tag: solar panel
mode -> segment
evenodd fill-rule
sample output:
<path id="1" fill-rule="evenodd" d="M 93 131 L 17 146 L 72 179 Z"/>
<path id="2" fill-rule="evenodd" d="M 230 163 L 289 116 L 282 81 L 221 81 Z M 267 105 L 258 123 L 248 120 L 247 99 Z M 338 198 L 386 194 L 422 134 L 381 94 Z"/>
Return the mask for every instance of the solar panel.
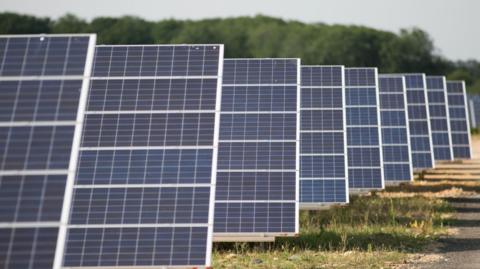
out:
<path id="1" fill-rule="evenodd" d="M 471 158 L 471 146 L 470 129 L 468 117 L 468 112 L 465 85 L 465 81 L 447 81 L 446 90 L 447 88 L 448 108 L 451 131 L 451 137 L 453 152 L 453 159 L 467 159 Z"/>
<path id="2" fill-rule="evenodd" d="M 345 80 L 346 90 L 345 101 L 346 113 L 347 135 L 348 177 L 350 191 L 362 191 L 372 189 L 380 189 L 384 188 L 383 158 L 382 159 L 381 142 L 378 81 L 376 68 L 345 68 Z"/>
<path id="3" fill-rule="evenodd" d="M 215 178 L 215 160 L 217 153 L 219 97 L 224 45 L 133 45 L 129 46 L 97 46 L 90 90 L 87 103 L 77 169 L 71 192 L 71 201 L 63 263 L 63 267 L 111 267 L 134 266 L 139 267 L 210 266 L 213 225 L 213 205 Z"/>
<path id="4" fill-rule="evenodd" d="M 430 125 L 431 125 L 432 141 L 434 156 L 434 161 L 445 160 L 453 160 L 453 154 L 451 144 L 449 115 L 446 88 L 446 79 L 442 76 L 427 76 L 426 79 Z"/>
<path id="5" fill-rule="evenodd" d="M 470 124 L 472 128 L 478 128 L 479 125 L 480 127 L 480 95 L 476 94 L 472 95 L 468 94 L 468 104 L 469 116 Z"/>
<path id="6" fill-rule="evenodd" d="M 349 203 L 348 191 L 346 156 L 346 115 L 344 107 L 344 94 L 345 90 L 344 79 L 344 66 L 301 66 L 301 108 L 300 165 L 300 208 L 305 209 L 317 209 L 330 204 L 339 203 Z"/>
<path id="7" fill-rule="evenodd" d="M 299 99 L 300 59 L 225 59 L 224 63 L 219 148 L 217 168 L 217 184 L 214 229 L 215 241 L 241 241 L 253 237 L 269 237 L 283 235 L 292 235 L 298 233 L 298 211 L 299 123 L 297 119 L 299 112 Z"/>
<path id="8" fill-rule="evenodd" d="M 75 135 L 81 131 L 81 124 L 77 122 L 78 114 L 82 106 L 82 97 L 87 93 L 96 35 L 32 35 L 0 36 L 0 268 L 53 268 L 59 233 L 62 228 L 62 209 L 67 179 L 73 175 L 70 159 L 75 153 L 75 148 L 79 141 Z"/>
<path id="9" fill-rule="evenodd" d="M 434 162 L 432 148 L 432 143 L 430 123 L 429 118 L 428 103 L 426 89 L 426 78 L 425 74 L 415 74 L 404 74 L 405 78 L 407 94 L 408 116 L 409 121 L 410 141 L 412 158 L 412 168 L 419 170 L 426 169 L 434 167 Z"/>
<path id="10" fill-rule="evenodd" d="M 379 77 L 379 91 L 380 103 L 381 123 L 382 139 L 383 161 L 384 175 L 386 184 L 394 184 L 413 180 L 413 173 L 412 168 L 409 135 L 409 128 L 406 105 L 406 97 L 405 78 L 401 75 L 381 74 Z"/>

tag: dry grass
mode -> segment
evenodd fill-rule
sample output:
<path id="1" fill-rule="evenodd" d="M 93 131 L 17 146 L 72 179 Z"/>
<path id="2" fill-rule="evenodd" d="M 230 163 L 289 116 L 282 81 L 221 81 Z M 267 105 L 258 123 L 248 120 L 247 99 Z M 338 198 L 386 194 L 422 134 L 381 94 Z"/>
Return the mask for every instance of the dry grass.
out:
<path id="1" fill-rule="evenodd" d="M 453 210 L 443 198 L 462 197 L 480 193 L 480 180 L 467 180 L 453 177 L 449 180 L 439 179 L 425 179 L 394 187 L 389 187 L 384 191 L 371 193 L 360 197 L 353 197 L 350 204 L 342 207 L 336 206 L 321 212 L 307 211 L 301 213 L 301 234 L 295 238 L 278 238 L 274 243 L 218 243 L 214 245 L 213 264 L 215 268 L 401 268 L 410 268 L 411 263 L 420 264 L 435 262 L 443 258 L 440 256 L 420 253 L 428 246 L 432 245 L 439 236 L 447 235 L 457 232 L 444 225 L 453 219 Z M 480 137 L 473 137 L 474 147 L 480 144 Z M 480 146 L 475 150 L 480 151 Z"/>

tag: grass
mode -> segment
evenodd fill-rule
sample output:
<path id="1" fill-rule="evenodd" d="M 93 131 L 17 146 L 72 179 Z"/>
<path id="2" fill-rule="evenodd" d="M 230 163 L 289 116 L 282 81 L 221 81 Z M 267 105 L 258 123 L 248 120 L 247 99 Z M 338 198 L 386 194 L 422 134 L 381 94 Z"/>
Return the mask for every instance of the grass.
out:
<path id="1" fill-rule="evenodd" d="M 337 206 L 325 211 L 307 211 L 301 212 L 300 220 L 301 224 L 301 231 L 299 236 L 295 238 L 277 238 L 275 242 L 269 243 L 215 243 L 214 261 L 213 268 L 353 268 L 384 268 L 394 264 L 403 263 L 410 253 L 418 252 L 438 236 L 447 232 L 443 224 L 444 219 L 453 211 L 446 201 L 435 198 L 417 195 L 413 197 L 385 197 L 375 194 L 352 198 L 348 206 Z"/>
<path id="2" fill-rule="evenodd" d="M 389 187 L 383 191 L 364 196 L 351 197 L 350 205 L 333 207 L 324 211 L 301 211 L 300 220 L 301 231 L 297 238 L 277 238 L 273 243 L 214 243 L 213 268 L 360 268 L 395 268 L 416 256 L 440 236 L 448 233 L 448 225 L 455 222 L 453 213 L 454 209 L 448 202 L 448 197 L 461 197 L 480 193 L 480 181 L 457 179 L 426 179 L 421 176 L 418 181 L 394 187 Z M 471 139 L 477 141 L 479 137 L 475 136 Z"/>

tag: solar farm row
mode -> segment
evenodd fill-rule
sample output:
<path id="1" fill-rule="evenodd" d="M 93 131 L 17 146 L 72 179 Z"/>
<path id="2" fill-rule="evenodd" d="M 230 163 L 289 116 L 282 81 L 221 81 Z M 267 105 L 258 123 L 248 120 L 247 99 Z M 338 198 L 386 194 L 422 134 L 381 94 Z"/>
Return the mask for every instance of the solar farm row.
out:
<path id="1" fill-rule="evenodd" d="M 96 45 L 96 35 L 81 34 L 77 35 L 34 35 L 0 36 L 0 268 L 38 268 L 187 267 L 210 267 L 213 241 L 269 241 L 279 236 L 296 236 L 299 232 L 299 209 L 321 209 L 331 205 L 349 203 L 349 194 L 384 188 L 388 185 L 411 181 L 414 172 L 435 167 L 435 162 L 470 158 L 470 136 L 465 83 L 458 81 L 447 81 L 445 77 L 420 74 L 379 74 L 376 67 L 358 67 L 301 65 L 301 59 L 224 59 L 224 45 Z"/>

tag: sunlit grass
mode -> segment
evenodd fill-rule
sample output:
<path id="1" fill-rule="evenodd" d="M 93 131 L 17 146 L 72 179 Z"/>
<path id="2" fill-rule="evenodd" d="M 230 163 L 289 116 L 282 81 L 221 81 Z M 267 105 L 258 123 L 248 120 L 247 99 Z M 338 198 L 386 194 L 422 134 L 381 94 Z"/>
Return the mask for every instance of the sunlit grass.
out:
<path id="1" fill-rule="evenodd" d="M 444 234 L 446 230 L 443 225 L 443 218 L 452 211 L 447 202 L 439 199 L 419 196 L 395 198 L 382 197 L 374 194 L 369 196 L 359 197 L 354 197 L 348 206 L 337 206 L 325 211 L 303 211 L 300 216 L 301 226 L 301 231 L 299 236 L 295 238 L 278 238 L 272 243 L 221 243 L 215 245 L 214 267 L 227 268 L 331 268 L 334 263 L 336 268 L 347 268 L 353 264 L 358 268 L 380 268 L 391 263 L 403 262 L 408 253 L 412 253 L 420 250 L 439 235 Z M 228 265 L 224 264 L 228 259 Z"/>

